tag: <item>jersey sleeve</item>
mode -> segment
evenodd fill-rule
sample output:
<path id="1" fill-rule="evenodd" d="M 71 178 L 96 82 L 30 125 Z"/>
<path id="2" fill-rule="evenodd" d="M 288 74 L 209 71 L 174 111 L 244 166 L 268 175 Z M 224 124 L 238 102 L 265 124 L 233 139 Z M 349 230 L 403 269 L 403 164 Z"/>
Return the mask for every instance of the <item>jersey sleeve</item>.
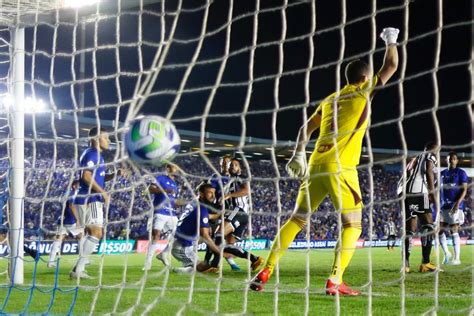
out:
<path id="1" fill-rule="evenodd" d="M 209 213 L 206 207 L 201 206 L 200 211 L 200 226 L 201 228 L 205 228 L 209 227 Z"/>
<path id="2" fill-rule="evenodd" d="M 80 166 L 86 169 L 87 170 L 93 170 L 99 163 L 99 158 L 96 152 L 92 151 L 89 151 L 83 156 L 80 162 Z"/>
<path id="3" fill-rule="evenodd" d="M 461 168 L 460 177 L 459 176 L 461 184 L 468 183 L 468 178 L 467 173 L 463 170 Z"/>
<path id="4" fill-rule="evenodd" d="M 427 161 L 431 161 L 436 167 L 437 165 L 437 160 L 436 155 L 435 155 L 432 153 L 430 153 L 427 158 Z"/>
<path id="5" fill-rule="evenodd" d="M 371 80 L 368 80 L 361 85 L 359 90 L 363 96 L 371 98 L 375 93 L 375 89 L 381 82 L 379 78 L 378 74 L 371 78 Z"/>
<path id="6" fill-rule="evenodd" d="M 217 175 L 216 173 L 212 175 L 208 180 L 208 182 L 213 188 L 218 189 L 219 187 L 219 178 L 218 173 Z"/>
<path id="7" fill-rule="evenodd" d="M 76 193 L 74 192 L 72 193 L 68 196 L 68 200 L 67 201 L 72 204 L 74 204 L 75 199 L 76 197 Z"/>
<path id="8" fill-rule="evenodd" d="M 311 115 L 310 120 L 311 120 L 318 115 L 322 116 L 322 103 L 320 103 L 313 114 Z"/>
<path id="9" fill-rule="evenodd" d="M 166 180 L 164 176 L 161 175 L 156 177 L 156 181 L 155 183 L 160 189 L 165 190 L 166 188 Z"/>

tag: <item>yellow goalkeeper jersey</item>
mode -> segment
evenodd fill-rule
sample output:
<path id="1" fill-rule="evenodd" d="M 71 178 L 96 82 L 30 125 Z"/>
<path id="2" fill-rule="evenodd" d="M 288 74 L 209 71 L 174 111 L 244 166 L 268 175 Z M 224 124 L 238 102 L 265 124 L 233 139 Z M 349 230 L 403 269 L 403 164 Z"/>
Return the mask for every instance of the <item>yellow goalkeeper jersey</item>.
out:
<path id="1" fill-rule="evenodd" d="M 313 116 L 320 114 L 321 118 L 320 133 L 316 142 L 316 146 L 310 158 L 309 163 L 313 165 L 332 163 L 339 163 L 345 166 L 355 166 L 359 164 L 363 139 L 369 120 L 369 103 L 366 101 L 372 97 L 372 92 L 379 82 L 377 74 L 370 80 L 365 82 L 358 87 L 354 85 L 348 84 L 341 90 L 338 98 L 336 100 L 336 93 L 331 94 L 320 103 Z M 337 127 L 335 123 L 337 117 Z"/>

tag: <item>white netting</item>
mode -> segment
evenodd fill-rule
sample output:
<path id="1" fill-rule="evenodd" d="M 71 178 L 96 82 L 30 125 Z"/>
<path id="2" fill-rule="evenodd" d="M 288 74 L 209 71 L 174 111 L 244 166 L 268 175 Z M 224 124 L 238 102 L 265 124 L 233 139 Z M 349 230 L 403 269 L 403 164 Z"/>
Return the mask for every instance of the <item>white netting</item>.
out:
<path id="1" fill-rule="evenodd" d="M 408 158 L 431 139 L 442 144 L 441 160 L 448 149 L 457 149 L 461 160 L 471 160 L 471 116 L 465 115 L 472 98 L 467 82 L 472 78 L 470 45 L 472 21 L 467 1 L 447 2 L 400 1 L 381 4 L 374 0 L 361 3 L 300 1 L 185 1 L 103 0 L 83 8 L 73 8 L 82 1 L 0 1 L 0 176 L 10 177 L 15 103 L 13 67 L 16 56 L 13 49 L 15 30 L 25 28 L 25 109 L 25 159 L 24 233 L 27 246 L 40 248 L 44 255 L 37 261 L 24 257 L 24 285 L 13 285 L 6 276 L 0 283 L 0 313 L 91 313 L 207 314 L 212 313 L 251 314 L 326 314 L 412 314 L 444 312 L 472 313 L 472 246 L 463 247 L 463 264 L 459 269 L 448 266 L 446 274 L 423 275 L 399 273 L 403 256 L 377 248 L 389 213 L 394 217 L 404 238 L 399 202 L 394 189 Z M 385 47 L 377 35 L 386 26 L 400 27 L 399 45 L 400 65 L 397 74 L 374 99 L 371 125 L 367 133 L 359 173 L 364 198 L 363 239 L 376 247 L 358 250 L 347 275 L 354 287 L 361 289 L 364 295 L 351 306 L 344 297 L 325 298 L 323 286 L 330 268 L 332 251 L 316 249 L 316 240 L 331 248 L 341 232 L 341 222 L 329 199 L 325 199 L 293 246 L 299 250 L 289 251 L 281 261 L 264 293 L 252 293 L 248 285 L 254 273 L 247 262 L 239 261 L 244 273 L 232 273 L 224 262 L 219 275 L 177 275 L 154 261 L 152 271 L 143 272 L 145 243 L 151 237 L 147 222 L 153 213 L 146 188 L 150 177 L 164 170 L 145 171 L 130 165 L 124 155 L 121 139 L 125 124 L 139 114 L 157 114 L 171 119 L 181 132 L 182 150 L 176 161 L 183 173 L 179 179 L 182 197 L 193 199 L 196 185 L 218 170 L 218 157 L 226 153 L 238 156 L 252 189 L 248 239 L 268 245 L 293 210 L 299 182 L 287 176 L 283 166 L 291 155 L 297 129 L 324 97 L 344 86 L 343 68 L 348 61 L 362 57 L 375 71 L 380 68 Z M 131 178 L 114 177 L 107 186 L 113 201 L 106 213 L 105 238 L 87 270 L 95 280 L 69 281 L 69 272 L 75 260 L 74 241 L 63 243 L 63 254 L 56 269 L 46 269 L 47 255 L 67 198 L 65 192 L 77 175 L 79 154 L 87 147 L 87 130 L 97 124 L 112 130 L 112 147 L 105 157 L 109 172 L 124 165 L 132 169 Z M 471 194 L 466 203 L 467 222 L 461 228 L 462 236 L 472 240 Z M 7 247 L 2 236 L 0 255 L 9 258 Z M 441 262 L 439 250 L 433 250 L 433 261 Z M 2 180 L 2 193 L 9 190 L 8 180 Z M 0 260 L 1 271 L 7 271 L 7 260 Z M 126 251 L 133 244 L 134 253 Z"/>

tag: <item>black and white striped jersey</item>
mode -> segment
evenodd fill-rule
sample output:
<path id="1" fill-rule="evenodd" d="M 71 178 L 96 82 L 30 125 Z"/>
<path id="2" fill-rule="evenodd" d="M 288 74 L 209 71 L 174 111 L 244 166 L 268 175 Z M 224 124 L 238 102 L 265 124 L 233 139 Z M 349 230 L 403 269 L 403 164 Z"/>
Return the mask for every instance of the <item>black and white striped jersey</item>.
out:
<path id="1" fill-rule="evenodd" d="M 397 231 L 395 222 L 390 220 L 386 223 L 385 228 L 385 233 L 388 237 L 389 236 L 397 235 Z"/>
<path id="2" fill-rule="evenodd" d="M 430 152 L 425 151 L 414 158 L 409 163 L 406 168 L 406 193 L 409 194 L 428 194 L 429 192 L 427 182 L 427 164 L 430 160 L 433 164 L 433 170 L 436 176 L 437 162 L 436 155 Z M 403 190 L 403 185 L 405 181 L 405 178 L 402 177 L 398 183 L 397 192 L 398 195 L 402 194 Z"/>
<path id="3" fill-rule="evenodd" d="M 249 201 L 249 195 L 240 197 L 230 198 L 225 201 L 225 208 L 229 210 L 233 210 L 237 207 L 241 208 L 245 213 L 248 213 L 250 208 Z M 238 191 L 248 182 L 239 175 L 235 176 L 230 176 L 228 182 L 225 186 L 225 194 L 233 193 Z"/>

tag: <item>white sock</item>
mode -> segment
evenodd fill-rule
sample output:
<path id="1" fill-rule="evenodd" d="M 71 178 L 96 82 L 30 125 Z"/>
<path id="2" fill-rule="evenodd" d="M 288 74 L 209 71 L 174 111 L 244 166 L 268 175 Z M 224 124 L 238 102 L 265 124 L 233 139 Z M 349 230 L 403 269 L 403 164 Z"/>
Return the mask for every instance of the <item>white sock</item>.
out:
<path id="1" fill-rule="evenodd" d="M 78 253 L 80 256 L 83 246 L 85 240 L 86 240 L 85 236 L 82 236 L 78 241 Z"/>
<path id="2" fill-rule="evenodd" d="M 93 236 L 86 236 L 84 241 L 83 243 L 82 252 L 81 252 L 75 268 L 76 273 L 80 273 L 84 271 L 84 267 L 88 259 L 88 256 L 93 253 L 96 247 L 99 243 L 99 239 Z"/>
<path id="3" fill-rule="evenodd" d="M 449 256 L 449 252 L 448 248 L 447 239 L 445 233 L 443 233 L 439 235 L 439 241 L 445 257 Z"/>
<path id="4" fill-rule="evenodd" d="M 168 238 L 168 243 L 165 247 L 160 253 L 162 257 L 167 257 L 169 258 L 171 251 L 173 240 L 173 238 L 169 239 Z"/>
<path id="5" fill-rule="evenodd" d="M 231 265 L 236 265 L 236 262 L 235 262 L 233 257 L 229 258 L 226 258 L 226 259 L 230 266 Z"/>
<path id="6" fill-rule="evenodd" d="M 52 245 L 49 257 L 49 262 L 53 262 L 56 260 L 56 256 L 60 251 L 62 243 L 62 241 L 60 240 L 55 240 Z"/>
<path id="7" fill-rule="evenodd" d="M 194 268 L 192 267 L 180 267 L 178 268 L 174 268 L 173 271 L 177 273 L 184 273 L 189 274 L 194 272 Z"/>
<path id="8" fill-rule="evenodd" d="M 460 260 L 460 238 L 459 233 L 453 233 L 452 236 L 453 243 L 454 249 L 454 260 Z"/>
<path id="9" fill-rule="evenodd" d="M 146 264 L 152 265 L 152 259 L 157 250 L 159 246 L 159 244 L 152 241 L 149 245 L 146 258 Z"/>

